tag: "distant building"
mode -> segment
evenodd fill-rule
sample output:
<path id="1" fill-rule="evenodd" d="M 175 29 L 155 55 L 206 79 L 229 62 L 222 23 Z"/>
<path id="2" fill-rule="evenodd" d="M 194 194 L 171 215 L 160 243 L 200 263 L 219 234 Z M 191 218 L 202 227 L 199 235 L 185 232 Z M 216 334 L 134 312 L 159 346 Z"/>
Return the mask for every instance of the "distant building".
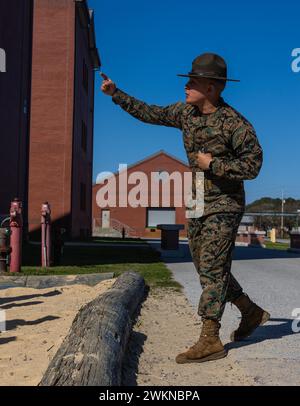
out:
<path id="1" fill-rule="evenodd" d="M 116 173 L 116 207 L 110 207 L 100 208 L 97 204 L 97 193 L 104 185 L 95 184 L 93 187 L 93 229 L 94 235 L 113 236 L 121 236 L 123 227 L 127 236 L 148 237 L 160 237 L 161 231 L 156 228 L 157 224 L 167 223 L 168 224 L 183 224 L 186 226 L 185 207 L 174 207 L 174 190 L 171 181 L 170 194 L 170 205 L 164 206 L 161 198 L 158 205 L 151 206 L 150 193 L 151 188 L 148 189 L 149 205 L 146 207 L 120 207 L 119 203 L 119 173 Z M 186 163 L 175 157 L 163 151 L 158 152 L 134 164 L 129 166 L 127 171 L 128 177 L 134 172 L 143 172 L 147 177 L 148 181 L 148 185 L 151 185 L 151 173 L 155 172 L 159 173 L 166 172 L 169 174 L 176 172 L 180 173 L 183 177 L 184 172 L 191 172 L 189 167 Z M 180 233 L 184 238 L 187 234 L 186 227 Z M 135 185 L 128 185 L 128 194 L 132 190 Z M 180 197 L 183 202 L 183 192 Z"/>
<path id="2" fill-rule="evenodd" d="M 7 73 L 0 75 L 1 84 L 0 105 L 1 122 L 5 124 L 1 130 L 1 146 L 2 156 L 0 162 L 1 173 L 6 175 L 0 177 L 0 214 L 5 215 L 9 210 L 9 203 L 16 195 L 22 199 L 24 207 L 25 226 L 32 233 L 40 229 L 40 210 L 42 202 L 47 201 L 51 204 L 53 221 L 57 226 L 65 228 L 71 237 L 91 235 L 92 211 L 92 175 L 94 100 L 94 71 L 101 66 L 95 39 L 93 11 L 89 10 L 86 0 L 12 0 L 0 4 L 0 47 L 6 50 L 7 62 Z"/>
<path id="3" fill-rule="evenodd" d="M 97 195 L 100 190 L 106 187 L 107 181 L 100 184 L 94 184 L 93 189 L 93 235 L 98 236 L 122 236 L 122 232 L 131 237 L 160 237 L 161 231 L 155 227 L 159 224 L 185 224 L 185 229 L 179 232 L 181 237 L 187 237 L 187 228 L 186 209 L 183 203 L 182 207 L 175 207 L 174 202 L 174 189 L 170 188 L 170 205 L 164 206 L 162 200 L 155 206 L 151 205 L 150 195 L 151 189 L 148 190 L 148 207 L 130 207 L 130 205 L 123 207 L 119 204 L 120 196 L 119 183 L 119 172 L 115 172 L 116 194 L 115 204 L 110 206 L 100 208 L 97 203 Z M 191 173 L 190 167 L 186 163 L 164 151 L 160 151 L 132 165 L 127 168 L 127 178 L 135 172 L 141 172 L 145 174 L 148 180 L 148 185 L 151 185 L 151 177 L 153 172 L 161 173 L 165 172 L 170 175 L 174 172 L 179 172 L 183 179 L 184 173 Z M 239 227 L 236 242 L 237 245 L 263 245 L 264 241 L 265 232 L 256 230 L 253 216 L 243 216 L 242 220 Z M 136 184 L 128 185 L 127 197 L 136 185 Z M 183 188 L 182 190 L 181 201 L 184 202 Z"/>
<path id="4" fill-rule="evenodd" d="M 253 216 L 245 215 L 242 218 L 241 223 L 240 221 L 239 231 L 244 231 L 251 232 L 255 231 L 254 221 L 254 217 Z"/>
<path id="5" fill-rule="evenodd" d="M 266 232 L 257 230 L 254 224 L 254 217 L 249 215 L 244 215 L 242 218 L 238 231 L 236 240 L 236 244 L 238 245 L 242 245 L 246 246 L 251 245 L 259 245 L 263 246 L 264 244 Z"/>

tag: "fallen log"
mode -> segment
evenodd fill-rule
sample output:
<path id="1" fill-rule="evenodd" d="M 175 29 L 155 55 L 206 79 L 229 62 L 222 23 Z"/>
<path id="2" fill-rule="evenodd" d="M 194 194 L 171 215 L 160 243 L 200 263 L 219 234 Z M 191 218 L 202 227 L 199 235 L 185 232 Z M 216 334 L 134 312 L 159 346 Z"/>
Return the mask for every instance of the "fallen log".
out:
<path id="1" fill-rule="evenodd" d="M 56 354 L 50 363 L 39 385 L 44 386 L 121 386 L 122 359 L 125 353 L 135 314 L 145 295 L 145 281 L 141 275 L 131 271 L 123 274 L 117 279 L 112 288 L 81 308 L 74 320 L 69 332 Z"/>

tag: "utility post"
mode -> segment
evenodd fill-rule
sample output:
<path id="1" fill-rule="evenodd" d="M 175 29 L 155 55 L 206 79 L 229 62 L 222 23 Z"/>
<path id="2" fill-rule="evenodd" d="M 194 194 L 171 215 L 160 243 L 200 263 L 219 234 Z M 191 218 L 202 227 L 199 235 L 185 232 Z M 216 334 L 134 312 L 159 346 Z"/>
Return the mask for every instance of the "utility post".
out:
<path id="1" fill-rule="evenodd" d="M 283 189 L 282 191 L 282 197 L 281 202 L 282 200 L 281 207 L 281 238 L 283 238 L 283 234 L 284 222 L 283 218 L 284 208 L 285 201 L 283 197 Z"/>
<path id="2" fill-rule="evenodd" d="M 296 221 L 297 226 L 297 230 L 298 232 L 299 222 L 300 209 L 297 209 L 297 217 L 296 215 L 297 223 Z"/>

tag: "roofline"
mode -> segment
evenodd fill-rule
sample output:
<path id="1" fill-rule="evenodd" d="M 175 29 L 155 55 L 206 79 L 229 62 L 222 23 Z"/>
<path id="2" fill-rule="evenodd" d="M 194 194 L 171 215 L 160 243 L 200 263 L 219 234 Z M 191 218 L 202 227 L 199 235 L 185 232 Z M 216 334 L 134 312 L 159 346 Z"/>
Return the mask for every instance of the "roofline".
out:
<path id="1" fill-rule="evenodd" d="M 159 150 L 158 152 L 154 153 L 143 159 L 138 161 L 135 163 L 128 166 L 128 169 L 141 164 L 142 163 L 152 159 L 159 155 L 163 154 L 177 161 L 188 168 L 189 169 L 190 169 L 187 163 L 172 155 L 163 150 Z"/>
<path id="2" fill-rule="evenodd" d="M 285 216 L 283 217 L 295 216 L 299 216 L 299 213 L 297 212 L 283 212 L 285 213 L 279 212 L 245 212 L 244 215 L 249 216 L 276 216 L 280 217 Z"/>
<path id="3" fill-rule="evenodd" d="M 81 27 L 87 29 L 88 33 L 88 37 L 89 53 L 92 63 L 94 69 L 96 70 L 100 69 L 101 63 L 99 52 L 96 45 L 95 29 L 94 18 L 94 11 L 88 8 L 87 0 L 74 0 L 75 4 L 78 9 L 80 22 Z"/>
<path id="4" fill-rule="evenodd" d="M 134 167 L 139 165 L 156 157 L 163 154 L 176 161 L 183 165 L 190 171 L 190 168 L 187 162 L 183 161 L 176 157 L 170 154 L 163 150 L 159 150 L 159 151 L 153 154 L 152 154 L 145 158 L 136 162 L 135 163 L 128 166 L 127 165 L 127 170 L 130 169 L 134 168 Z M 116 172 L 112 172 L 113 175 L 119 175 L 119 171 L 114 171 Z M 98 185 L 100 184 L 94 183 L 93 182 L 93 187 L 94 185 Z"/>

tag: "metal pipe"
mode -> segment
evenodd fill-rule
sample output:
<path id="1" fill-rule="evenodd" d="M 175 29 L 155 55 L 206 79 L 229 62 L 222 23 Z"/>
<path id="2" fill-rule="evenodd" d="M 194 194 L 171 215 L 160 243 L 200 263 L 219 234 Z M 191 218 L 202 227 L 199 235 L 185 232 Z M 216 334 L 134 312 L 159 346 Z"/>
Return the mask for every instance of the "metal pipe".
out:
<path id="1" fill-rule="evenodd" d="M 22 248 L 22 232 L 23 228 L 22 209 L 22 203 L 20 199 L 16 198 L 11 202 L 10 215 L 10 223 L 11 237 L 10 239 L 11 251 L 10 272 L 14 273 L 16 272 L 20 272 L 21 268 Z"/>
<path id="2" fill-rule="evenodd" d="M 42 250 L 41 254 L 42 260 L 41 262 L 43 267 L 48 267 L 52 265 L 51 244 L 51 211 L 50 206 L 48 202 L 44 202 L 42 206 L 41 211 L 41 235 L 42 233 L 41 244 Z"/>

